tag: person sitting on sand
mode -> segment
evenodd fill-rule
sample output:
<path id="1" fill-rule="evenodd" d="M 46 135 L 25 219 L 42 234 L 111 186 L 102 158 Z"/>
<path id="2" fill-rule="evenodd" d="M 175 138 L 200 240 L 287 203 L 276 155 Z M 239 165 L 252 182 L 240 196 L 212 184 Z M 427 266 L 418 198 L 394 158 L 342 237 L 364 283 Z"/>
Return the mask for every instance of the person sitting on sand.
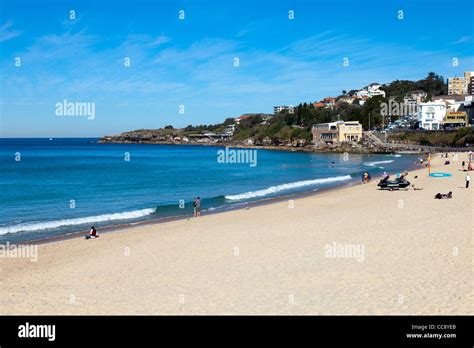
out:
<path id="1" fill-rule="evenodd" d="M 193 204 L 194 208 L 194 217 L 198 217 L 201 216 L 201 201 L 199 195 L 195 200 Z"/>
<path id="2" fill-rule="evenodd" d="M 468 171 L 472 171 L 473 169 L 471 161 L 470 163 L 469 161 L 467 169 Z"/>
<path id="3" fill-rule="evenodd" d="M 452 193 L 451 191 L 446 194 L 437 193 L 434 198 L 437 199 L 451 199 L 452 197 Z"/>
<path id="4" fill-rule="evenodd" d="M 86 240 L 87 239 L 94 239 L 98 237 L 99 237 L 99 236 L 94 226 L 93 225 L 90 229 L 90 230 L 89 234 L 84 236 Z"/>
<path id="5" fill-rule="evenodd" d="M 399 181 L 406 179 L 405 178 L 408 174 L 408 172 L 403 172 L 398 178 Z"/>
<path id="6" fill-rule="evenodd" d="M 448 161 L 447 159 L 444 163 L 444 165 L 449 165 L 450 163 L 449 159 Z"/>

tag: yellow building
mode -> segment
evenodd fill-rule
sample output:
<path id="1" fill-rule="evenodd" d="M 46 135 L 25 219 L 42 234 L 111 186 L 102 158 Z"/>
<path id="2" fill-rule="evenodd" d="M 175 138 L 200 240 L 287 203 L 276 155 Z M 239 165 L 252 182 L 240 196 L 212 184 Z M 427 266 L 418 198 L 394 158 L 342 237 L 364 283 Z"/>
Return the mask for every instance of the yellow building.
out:
<path id="1" fill-rule="evenodd" d="M 362 125 L 358 122 L 360 121 L 348 121 L 346 122 L 340 123 L 338 126 L 338 138 L 340 142 L 346 141 L 347 142 L 354 141 L 358 141 L 362 139 Z"/>
<path id="2" fill-rule="evenodd" d="M 357 121 L 336 121 L 336 122 L 316 124 L 312 126 L 313 142 L 356 142 L 362 140 L 362 125 Z"/>
<path id="3" fill-rule="evenodd" d="M 460 111 L 456 112 L 446 112 L 446 115 L 443 121 L 443 125 L 445 126 L 458 127 L 464 127 L 468 125 L 468 116 L 466 112 L 464 111 L 458 112 Z"/>
<path id="4" fill-rule="evenodd" d="M 460 95 L 467 94 L 468 86 L 468 81 L 463 77 L 451 77 L 453 78 L 448 78 L 448 95 Z"/>
<path id="5" fill-rule="evenodd" d="M 464 95 L 468 94 L 469 88 L 469 86 L 471 82 L 471 77 L 474 76 L 474 72 L 469 71 L 465 71 L 463 77 L 454 77 L 448 78 L 448 95 Z"/>

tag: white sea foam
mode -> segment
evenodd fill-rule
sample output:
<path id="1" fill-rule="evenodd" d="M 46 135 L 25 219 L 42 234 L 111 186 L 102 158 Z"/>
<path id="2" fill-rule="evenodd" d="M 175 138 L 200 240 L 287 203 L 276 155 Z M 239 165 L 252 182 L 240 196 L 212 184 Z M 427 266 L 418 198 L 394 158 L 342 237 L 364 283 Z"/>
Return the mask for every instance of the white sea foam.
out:
<path id="1" fill-rule="evenodd" d="M 366 166 L 368 166 L 373 167 L 377 165 L 378 164 L 385 164 L 394 162 L 394 160 L 387 160 L 383 161 L 379 161 L 367 162 L 362 163 Z"/>
<path id="2" fill-rule="evenodd" d="M 387 154 L 386 156 L 399 158 L 400 157 L 403 155 L 397 154 Z"/>
<path id="3" fill-rule="evenodd" d="M 59 227 L 94 223 L 101 222 L 119 220 L 124 220 L 138 218 L 152 214 L 156 211 L 156 208 L 149 208 L 126 212 L 107 214 L 78 218 L 64 219 L 51 221 L 35 222 L 25 223 L 14 225 L 0 227 L 0 235 L 8 233 L 14 233 L 26 231 L 33 231 L 40 230 L 57 228 Z"/>
<path id="4" fill-rule="evenodd" d="M 301 181 L 273 186 L 265 189 L 254 191 L 244 193 L 235 195 L 229 195 L 225 196 L 225 199 L 230 200 L 239 200 L 251 198 L 267 196 L 268 195 L 282 191 L 307 186 L 328 183 L 348 180 L 352 179 L 350 175 L 343 176 L 333 177 L 327 178 L 317 179 Z"/>

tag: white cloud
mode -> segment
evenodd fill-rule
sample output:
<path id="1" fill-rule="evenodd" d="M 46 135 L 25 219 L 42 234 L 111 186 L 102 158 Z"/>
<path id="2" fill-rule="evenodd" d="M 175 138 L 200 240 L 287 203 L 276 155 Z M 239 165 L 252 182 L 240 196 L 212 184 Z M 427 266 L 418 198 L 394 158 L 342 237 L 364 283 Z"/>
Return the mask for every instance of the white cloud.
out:
<path id="1" fill-rule="evenodd" d="M 453 44 L 457 44 L 468 43 L 474 41 L 474 37 L 472 36 L 462 36 L 461 38 L 451 43 Z"/>
<path id="2" fill-rule="evenodd" d="M 8 41 L 9 40 L 19 36 L 23 33 L 22 32 L 17 30 L 13 30 L 10 28 L 14 25 L 12 21 L 7 21 L 7 22 L 0 26 L 0 42 Z"/>
<path id="3" fill-rule="evenodd" d="M 146 45 L 147 47 L 154 48 L 158 46 L 160 46 L 170 41 L 171 39 L 168 37 L 162 34 L 151 42 Z"/>

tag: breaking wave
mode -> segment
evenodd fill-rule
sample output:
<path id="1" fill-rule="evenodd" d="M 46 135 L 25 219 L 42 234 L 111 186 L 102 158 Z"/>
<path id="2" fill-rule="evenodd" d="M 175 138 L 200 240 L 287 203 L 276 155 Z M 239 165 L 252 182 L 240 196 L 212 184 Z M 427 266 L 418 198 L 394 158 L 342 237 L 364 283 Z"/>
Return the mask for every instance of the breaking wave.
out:
<path id="1" fill-rule="evenodd" d="M 301 181 L 273 186 L 265 189 L 254 191 L 233 195 L 226 195 L 224 199 L 231 200 L 239 200 L 252 198 L 261 197 L 276 193 L 281 191 L 313 185 L 342 181 L 350 180 L 352 176 L 348 175 L 343 176 L 333 177 L 317 179 Z"/>
<path id="2" fill-rule="evenodd" d="M 394 162 L 394 160 L 386 160 L 384 161 L 380 161 L 366 162 L 362 163 L 366 166 L 368 166 L 373 167 L 379 164 L 385 164 Z"/>
<path id="3" fill-rule="evenodd" d="M 0 227 L 0 235 L 10 233 L 14 233 L 28 231 L 32 231 L 56 228 L 66 226 L 78 225 L 117 220 L 123 220 L 139 218 L 152 214 L 156 211 L 156 208 L 149 208 L 126 212 L 98 215 L 79 218 L 63 219 L 51 221 L 35 222 L 25 223 L 14 225 Z"/>

